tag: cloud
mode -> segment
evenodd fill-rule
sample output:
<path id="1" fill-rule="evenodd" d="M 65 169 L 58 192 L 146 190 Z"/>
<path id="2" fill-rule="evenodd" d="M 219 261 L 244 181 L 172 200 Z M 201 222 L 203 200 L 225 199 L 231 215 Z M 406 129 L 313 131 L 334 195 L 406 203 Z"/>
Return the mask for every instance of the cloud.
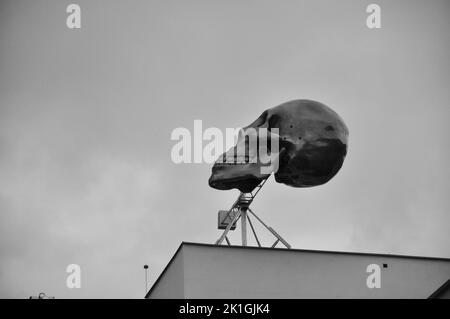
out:
<path id="1" fill-rule="evenodd" d="M 160 195 L 159 174 L 155 168 L 134 162 L 97 154 L 86 158 L 71 172 L 60 173 L 61 164 L 46 156 L 35 157 L 32 163 L 25 165 L 26 159 L 19 160 L 15 158 L 14 163 L 7 169 L 2 165 L 2 178 L 0 182 L 0 200 L 2 213 L 0 217 L 0 251 L 2 263 L 0 266 L 1 296 L 27 297 L 22 294 L 38 293 L 42 287 L 48 287 L 48 293 L 54 291 L 63 292 L 65 267 L 70 263 L 78 263 L 90 270 L 90 277 L 100 277 L 104 265 L 120 264 L 128 256 L 133 255 L 142 244 L 143 234 L 142 224 L 148 224 L 147 231 L 152 232 L 152 228 L 158 228 L 158 216 L 151 213 L 152 208 L 157 206 L 157 200 Z M 78 173 L 88 177 L 82 185 L 73 185 L 70 179 Z"/>

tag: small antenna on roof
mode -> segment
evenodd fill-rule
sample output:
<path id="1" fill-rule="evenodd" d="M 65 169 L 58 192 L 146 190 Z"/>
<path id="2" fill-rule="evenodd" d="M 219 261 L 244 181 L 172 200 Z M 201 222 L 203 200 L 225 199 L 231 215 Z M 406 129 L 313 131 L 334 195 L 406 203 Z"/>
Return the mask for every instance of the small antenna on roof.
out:
<path id="1" fill-rule="evenodd" d="M 146 264 L 142 267 L 144 268 L 145 276 L 145 295 L 147 294 L 148 290 L 148 265 Z"/>

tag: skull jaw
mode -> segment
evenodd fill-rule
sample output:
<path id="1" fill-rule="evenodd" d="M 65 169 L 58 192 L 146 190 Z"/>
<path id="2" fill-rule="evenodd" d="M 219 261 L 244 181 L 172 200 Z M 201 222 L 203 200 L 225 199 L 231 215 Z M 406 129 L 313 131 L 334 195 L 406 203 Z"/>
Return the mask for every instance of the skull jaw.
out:
<path id="1" fill-rule="evenodd" d="M 261 174 L 261 166 L 257 164 L 247 164 L 221 165 L 216 163 L 212 170 L 212 174 L 208 182 L 210 187 L 220 190 L 228 190 L 236 188 L 237 189 L 244 193 L 248 193 L 254 190 L 259 183 L 270 176 L 270 174 Z"/>

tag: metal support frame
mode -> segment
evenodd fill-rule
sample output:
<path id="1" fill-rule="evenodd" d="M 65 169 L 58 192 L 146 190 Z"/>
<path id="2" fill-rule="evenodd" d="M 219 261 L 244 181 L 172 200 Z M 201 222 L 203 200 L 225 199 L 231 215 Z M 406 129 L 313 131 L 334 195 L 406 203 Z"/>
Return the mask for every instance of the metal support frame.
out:
<path id="1" fill-rule="evenodd" d="M 226 221 L 232 211 L 236 211 L 236 213 L 233 220 L 230 221 L 220 237 L 215 243 L 215 245 L 221 245 L 224 240 L 226 240 L 227 244 L 231 245 L 227 235 L 231 228 L 233 224 L 237 223 L 240 218 L 241 221 L 241 228 L 242 246 L 247 246 L 247 220 L 249 224 L 256 241 L 258 245 L 258 247 L 262 247 L 252 222 L 250 218 L 249 213 L 255 217 L 257 221 L 261 223 L 276 239 L 276 240 L 271 247 L 274 248 L 280 241 L 286 248 L 290 249 L 291 248 L 290 244 L 285 241 L 275 230 L 264 223 L 249 207 L 260 190 L 267 180 L 267 177 L 257 186 L 254 192 L 248 193 L 243 193 L 241 192 L 237 199 L 229 210 L 227 214 L 224 219 Z"/>

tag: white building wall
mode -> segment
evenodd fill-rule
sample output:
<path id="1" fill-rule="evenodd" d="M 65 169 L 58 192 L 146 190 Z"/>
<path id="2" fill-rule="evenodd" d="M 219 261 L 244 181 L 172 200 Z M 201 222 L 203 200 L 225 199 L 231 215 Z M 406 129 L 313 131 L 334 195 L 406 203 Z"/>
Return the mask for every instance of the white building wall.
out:
<path id="1" fill-rule="evenodd" d="M 151 299 L 181 299 L 185 298 L 184 289 L 184 272 L 183 257 L 184 253 L 182 248 L 176 254 L 170 264 L 166 269 L 164 276 L 159 278 L 160 279 L 152 288 Z"/>
<path id="2" fill-rule="evenodd" d="M 427 298 L 450 278 L 450 260 L 346 253 L 277 249 L 265 249 L 189 244 L 184 244 L 181 249 L 184 269 L 179 262 L 168 267 L 173 270 L 165 273 L 150 295 L 153 299 L 163 295 L 173 298 L 180 295 L 181 285 L 178 281 L 183 280 L 183 290 L 181 294 L 186 298 L 359 298 Z M 369 275 L 366 271 L 369 264 L 378 264 L 381 268 L 381 288 L 368 289 L 366 282 Z M 387 268 L 383 268 L 383 264 L 387 264 Z M 167 290 L 164 294 L 159 290 Z"/>

